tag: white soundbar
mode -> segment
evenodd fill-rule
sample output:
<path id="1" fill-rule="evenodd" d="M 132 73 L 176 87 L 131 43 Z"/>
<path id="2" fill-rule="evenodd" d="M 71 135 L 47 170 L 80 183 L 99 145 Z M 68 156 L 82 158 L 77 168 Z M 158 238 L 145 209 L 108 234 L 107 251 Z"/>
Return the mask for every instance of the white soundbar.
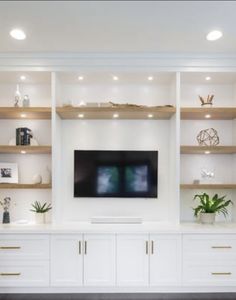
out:
<path id="1" fill-rule="evenodd" d="M 138 217 L 103 217 L 97 216 L 99 217 L 92 217 L 91 219 L 91 223 L 94 224 L 141 224 L 142 222 L 142 218 Z"/>

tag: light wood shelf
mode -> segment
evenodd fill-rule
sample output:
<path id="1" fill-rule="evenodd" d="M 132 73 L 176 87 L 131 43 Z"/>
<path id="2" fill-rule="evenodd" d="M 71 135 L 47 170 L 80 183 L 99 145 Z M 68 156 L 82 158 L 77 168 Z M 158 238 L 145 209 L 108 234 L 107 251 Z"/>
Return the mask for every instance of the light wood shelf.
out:
<path id="1" fill-rule="evenodd" d="M 0 119 L 51 119 L 51 108 L 49 107 L 0 107 Z"/>
<path id="2" fill-rule="evenodd" d="M 232 154 L 236 153 L 236 146 L 194 146 L 182 145 L 181 148 L 181 154 L 207 154 L 204 152 L 209 151 L 210 153 L 208 154 Z"/>
<path id="3" fill-rule="evenodd" d="M 149 120 L 156 119 L 170 119 L 173 114 L 175 114 L 176 110 L 174 107 L 137 107 L 127 108 L 121 107 L 117 108 L 111 107 L 57 107 L 56 111 L 59 116 L 63 119 L 81 119 L 77 116 L 80 114 L 83 114 L 83 119 L 113 119 L 113 114 L 116 113 L 120 116 L 116 119 L 151 119 Z M 150 113 L 154 116 L 151 118 L 147 117 Z"/>
<path id="4" fill-rule="evenodd" d="M 185 190 L 192 189 L 197 189 L 195 190 L 204 189 L 236 189 L 236 184 L 181 184 L 180 187 L 182 189 L 187 189 Z"/>
<path id="5" fill-rule="evenodd" d="M 232 120 L 236 118 L 236 107 L 216 107 L 206 108 L 186 107 L 182 107 L 181 110 L 181 119 L 184 120 Z M 205 115 L 210 115 L 211 117 L 206 119 Z"/>
<path id="6" fill-rule="evenodd" d="M 4 145 L 0 145 L 0 153 L 9 154 L 15 154 L 22 153 L 22 150 L 24 154 L 50 154 L 51 152 L 51 146 L 14 146 Z"/>
<path id="7" fill-rule="evenodd" d="M 51 184 L 20 184 L 4 183 L 0 183 L 0 189 L 51 189 Z"/>

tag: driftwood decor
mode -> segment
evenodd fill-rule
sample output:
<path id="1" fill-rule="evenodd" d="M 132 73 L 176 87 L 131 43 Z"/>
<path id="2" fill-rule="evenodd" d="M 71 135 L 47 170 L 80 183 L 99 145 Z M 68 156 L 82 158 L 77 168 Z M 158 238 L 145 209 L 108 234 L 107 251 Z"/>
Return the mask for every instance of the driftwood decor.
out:
<path id="1" fill-rule="evenodd" d="M 219 142 L 219 137 L 217 131 L 213 128 L 207 128 L 209 129 L 201 130 L 200 132 L 197 136 L 197 140 L 200 146 L 214 146 L 218 145 L 220 141 Z"/>
<path id="2" fill-rule="evenodd" d="M 213 105 L 213 101 L 214 95 L 208 95 L 206 99 L 205 99 L 201 96 L 199 94 L 199 98 L 201 102 L 201 106 L 211 106 Z"/>
<path id="3" fill-rule="evenodd" d="M 110 105 L 110 107 L 125 108 L 143 108 L 150 107 L 145 105 L 141 105 L 126 103 L 122 104 L 116 103 L 110 101 L 108 102 Z M 152 106 L 152 108 L 156 107 L 154 108 L 169 107 L 174 107 L 171 105 L 165 105 L 161 106 Z"/>

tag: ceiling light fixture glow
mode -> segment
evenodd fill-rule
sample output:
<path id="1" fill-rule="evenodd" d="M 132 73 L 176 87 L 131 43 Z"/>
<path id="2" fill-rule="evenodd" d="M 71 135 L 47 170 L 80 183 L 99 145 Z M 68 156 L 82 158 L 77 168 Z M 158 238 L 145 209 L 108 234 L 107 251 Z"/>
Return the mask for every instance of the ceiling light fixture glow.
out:
<path id="1" fill-rule="evenodd" d="M 209 32 L 206 37 L 207 40 L 210 41 L 214 41 L 220 39 L 223 35 L 224 34 L 220 31 L 216 30 Z"/>
<path id="2" fill-rule="evenodd" d="M 16 28 L 14 30 L 13 28 L 10 32 L 10 36 L 15 39 L 18 40 L 22 40 L 26 39 L 26 35 L 24 31 L 20 29 Z"/>

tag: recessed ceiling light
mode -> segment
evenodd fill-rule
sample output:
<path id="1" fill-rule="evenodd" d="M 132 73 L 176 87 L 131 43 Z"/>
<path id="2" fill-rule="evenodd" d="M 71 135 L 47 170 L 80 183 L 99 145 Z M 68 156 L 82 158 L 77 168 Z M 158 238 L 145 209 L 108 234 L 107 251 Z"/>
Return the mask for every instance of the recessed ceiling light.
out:
<path id="1" fill-rule="evenodd" d="M 25 118 L 26 116 L 25 112 L 24 114 L 23 112 L 20 116 L 22 117 L 20 118 Z"/>
<path id="2" fill-rule="evenodd" d="M 22 150 L 21 149 L 21 154 L 26 154 L 26 151 Z"/>
<path id="3" fill-rule="evenodd" d="M 205 154 L 210 154 L 212 152 L 208 151 L 205 151 Z"/>
<path id="4" fill-rule="evenodd" d="M 153 81 L 154 77 L 153 79 L 153 76 L 149 76 L 148 79 L 149 81 Z"/>
<path id="5" fill-rule="evenodd" d="M 223 35 L 224 34 L 220 31 L 216 30 L 209 32 L 206 37 L 207 40 L 210 41 L 214 41 L 220 39 Z"/>
<path id="6" fill-rule="evenodd" d="M 113 80 L 116 81 L 118 81 L 119 80 L 118 76 L 113 76 Z"/>
<path id="7" fill-rule="evenodd" d="M 148 114 L 148 118 L 153 118 L 153 114 Z"/>
<path id="8" fill-rule="evenodd" d="M 24 31 L 20 29 L 16 28 L 10 31 L 10 33 L 11 37 L 17 40 L 24 40 L 26 37 L 26 35 Z"/>
<path id="9" fill-rule="evenodd" d="M 21 81 L 25 81 L 26 80 L 26 76 L 22 75 L 21 74 L 20 79 Z"/>
<path id="10" fill-rule="evenodd" d="M 81 113 L 79 114 L 78 115 L 79 118 L 83 118 L 84 116 L 85 115 Z"/>
<path id="11" fill-rule="evenodd" d="M 211 118 L 211 115 L 210 114 L 206 114 L 205 117 L 205 118 L 209 119 L 207 118 Z"/>
<path id="12" fill-rule="evenodd" d="M 83 76 L 79 76 L 78 79 L 80 81 L 81 81 L 85 78 Z"/>
<path id="13" fill-rule="evenodd" d="M 211 80 L 211 78 L 212 77 L 208 76 L 206 77 L 205 78 L 206 82 L 207 81 Z"/>
<path id="14" fill-rule="evenodd" d="M 118 113 L 114 113 L 113 116 L 113 118 L 118 118 L 119 116 L 119 114 Z"/>

